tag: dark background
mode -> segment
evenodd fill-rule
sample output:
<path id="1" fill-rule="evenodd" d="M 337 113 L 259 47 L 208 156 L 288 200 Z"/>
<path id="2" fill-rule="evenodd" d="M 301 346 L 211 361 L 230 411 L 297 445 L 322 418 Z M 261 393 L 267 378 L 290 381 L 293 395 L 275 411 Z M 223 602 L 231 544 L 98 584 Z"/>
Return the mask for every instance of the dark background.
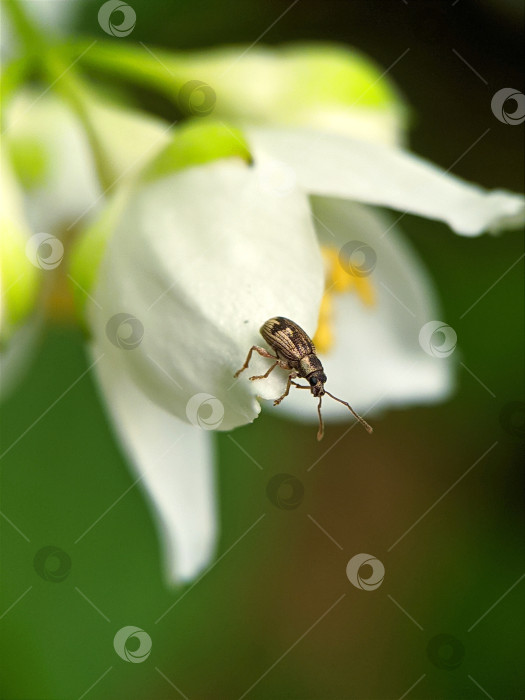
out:
<path id="1" fill-rule="evenodd" d="M 519 261 L 524 246 L 519 232 L 474 239 L 459 238 L 443 225 L 406 216 L 401 226 L 427 265 L 442 300 L 444 319 L 456 329 L 461 358 L 490 391 L 460 368 L 457 395 L 446 404 L 387 413 L 374 421 L 374 437 L 352 430 L 308 473 L 307 468 L 327 450 L 312 439 L 313 428 L 265 416 L 233 436 L 265 468 L 260 472 L 226 435 L 216 436 L 221 555 L 262 515 L 266 515 L 157 625 L 153 622 L 188 589 L 167 590 L 162 582 L 157 539 L 142 493 L 135 487 L 75 546 L 73 541 L 132 484 L 132 476 L 111 433 L 89 374 L 55 405 L 2 460 L 2 508 L 29 540 L 2 519 L 4 582 L 0 615 L 31 586 L 30 590 L 2 620 L 3 698 L 79 698 L 111 667 L 107 674 L 86 694 L 86 698 L 180 698 L 161 672 L 189 698 L 238 698 L 266 672 L 246 697 L 316 699 L 519 698 L 523 693 L 523 580 L 509 591 L 524 573 L 523 541 L 523 265 Z M 411 105 L 413 118 L 410 142 L 412 149 L 447 169 L 461 157 L 451 172 L 486 186 L 523 189 L 523 126 L 502 125 L 490 111 L 491 96 L 504 86 L 522 90 L 522 6 L 508 2 L 299 1 L 263 38 L 269 44 L 306 39 L 329 39 L 358 47 L 386 69 L 408 46 L 412 50 L 389 73 Z M 239 42 L 250 44 L 290 5 L 286 2 L 135 2 L 137 25 L 129 39 L 176 50 Z M 66 323 L 50 324 L 30 373 L 2 409 L 2 444 L 4 449 L 23 433 L 87 367 L 81 332 Z M 152 655 L 143 664 L 126 664 L 113 652 L 113 634 L 123 625 L 138 625 L 153 637 Z M 349 558 L 359 552 L 370 552 L 385 564 L 384 584 L 373 593 L 352 588 L 344 572 Z M 277 509 L 266 496 L 267 481 L 280 471 L 296 475 L 306 489 L 303 502 L 291 511 Z M 34 553 L 50 544 L 66 550 L 73 566 L 60 584 L 42 580 L 33 569 Z M 78 33 L 99 37 L 98 3 L 79 4 Z M 440 634 L 450 635 L 451 648 L 439 643 L 441 663 L 427 646 Z M 446 492 L 446 496 L 389 552 L 391 545 Z M 490 292 L 461 320 L 462 313 L 501 276 Z M 93 609 L 74 588 L 82 590 L 105 616 Z M 347 427 L 330 426 L 334 442 Z M 310 518 L 317 520 L 338 544 L 321 532 Z M 317 621 L 344 593 L 344 598 L 312 628 Z M 482 79 L 461 61 L 454 49 L 474 68 Z M 496 603 L 470 633 L 469 628 Z"/>

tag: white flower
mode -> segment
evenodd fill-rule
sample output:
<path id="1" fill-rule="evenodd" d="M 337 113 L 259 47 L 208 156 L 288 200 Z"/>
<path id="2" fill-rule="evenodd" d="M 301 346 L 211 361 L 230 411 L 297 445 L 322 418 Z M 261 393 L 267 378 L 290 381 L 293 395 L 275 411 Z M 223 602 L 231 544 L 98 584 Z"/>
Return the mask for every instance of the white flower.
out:
<path id="1" fill-rule="evenodd" d="M 7 108 L 7 147 L 18 174 L 25 180 L 28 217 L 35 231 L 66 233 L 92 218 L 69 271 L 77 290 L 89 298 L 84 308 L 92 336 L 90 348 L 101 390 L 117 432 L 151 500 L 163 539 L 168 581 L 189 580 L 208 564 L 216 539 L 211 430 L 229 430 L 253 421 L 260 411 L 260 399 L 276 399 L 283 394 L 287 373 L 277 368 L 268 378 L 250 382 L 248 376 L 265 372 L 269 362 L 254 354 L 250 372 L 232 380 L 251 346 L 261 342 L 258 329 L 270 316 L 286 315 L 301 325 L 318 343 L 333 392 L 365 410 L 443 398 L 451 389 L 451 365 L 424 353 L 418 343 L 420 328 L 438 317 L 434 296 L 422 265 L 401 238 L 373 207 L 377 206 L 445 221 L 460 234 L 473 235 L 523 219 L 523 200 L 508 193 L 488 193 L 445 174 L 393 146 L 401 141 L 406 112 L 396 93 L 366 59 L 340 48 L 306 46 L 276 51 L 251 48 L 233 58 L 231 49 L 185 56 L 145 55 L 141 48 L 88 47 L 70 63 L 93 60 L 100 69 L 133 79 L 165 92 L 185 115 L 203 115 L 214 109 L 215 86 L 219 98 L 215 117 L 246 128 L 244 135 L 205 124 L 176 131 L 174 140 L 140 176 L 141 166 L 169 137 L 159 121 L 106 105 L 78 80 L 66 87 L 80 120 L 55 97 L 19 95 Z M 315 416 L 313 403 L 305 392 L 294 392 L 279 410 Z M 325 403 L 326 417 L 349 416 L 342 405 Z M 247 129 L 248 124 L 279 124 L 289 130 Z M 56 64 L 44 55 L 44 74 L 53 72 Z M 200 88 L 206 104 L 191 101 Z M 354 242 L 365 261 L 352 258 Z M 199 72 L 210 85 L 190 79 Z M 109 191 L 108 208 L 101 207 Z"/>
<path id="2" fill-rule="evenodd" d="M 306 195 L 296 187 L 284 197 L 276 198 L 262 189 L 259 169 L 240 160 L 224 159 L 199 167 L 185 169 L 145 185 L 133 194 L 110 241 L 93 295 L 99 305 L 89 304 L 91 324 L 98 345 L 127 369 L 129 375 L 153 401 L 186 422 L 186 406 L 191 396 L 204 391 L 219 398 L 225 410 L 220 429 L 227 430 L 252 421 L 260 411 L 253 382 L 233 380 L 233 375 L 257 336 L 258 329 L 267 318 L 281 313 L 292 318 L 314 333 L 323 287 L 323 265 Z M 123 352 L 106 328 L 109 319 L 122 312 L 133 314 L 144 328 L 144 337 L 136 348 Z M 273 399 L 284 378 L 276 374 L 257 386 L 258 395 Z M 265 365 L 265 359 L 253 360 L 254 370 Z"/>
<path id="3" fill-rule="evenodd" d="M 164 534 L 168 580 L 192 579 L 207 562 L 216 539 L 216 526 L 210 504 L 213 465 L 206 422 L 210 395 L 220 402 L 219 429 L 229 429 L 253 420 L 261 410 L 251 383 L 232 379 L 255 335 L 259 321 L 282 311 L 310 328 L 314 327 L 323 289 L 322 261 L 310 216 L 307 197 L 296 188 L 276 204 L 275 196 L 264 192 L 257 169 L 240 159 L 230 158 L 183 170 L 156 180 L 135 193 L 110 240 L 93 295 L 97 303 L 87 305 L 94 337 L 93 356 L 102 358 L 96 366 L 102 392 L 121 438 L 150 495 Z M 259 389 L 269 397 L 274 396 L 283 379 L 277 375 Z M 282 281 L 275 282 L 288 259 L 285 299 Z M 125 312 L 129 321 L 112 325 L 110 320 Z M 127 342 L 136 328 L 138 344 Z M 138 259 L 142 260 L 141 269 L 134 269 Z M 266 269 L 267 281 L 261 284 Z M 180 442 L 170 447 L 179 435 Z"/>
<path id="4" fill-rule="evenodd" d="M 282 124 L 302 124 L 302 129 L 247 129 L 248 149 L 239 133 L 217 130 L 209 143 L 209 126 L 180 129 L 149 175 L 131 187 L 142 165 L 170 139 L 164 123 L 90 100 L 86 116 L 115 186 L 115 197 L 90 226 L 70 269 L 78 296 L 85 302 L 84 288 L 92 297 L 86 309 L 93 336 L 91 347 L 100 388 L 120 439 L 150 499 L 163 539 L 167 578 L 169 582 L 192 579 L 211 559 L 216 539 L 211 430 L 228 430 L 252 421 L 260 411 L 260 399 L 276 399 L 284 390 L 286 373 L 277 368 L 267 379 L 250 382 L 247 377 L 265 372 L 270 363 L 254 353 L 249 370 L 236 381 L 232 378 L 252 344 L 262 344 L 258 329 L 267 318 L 284 314 L 300 324 L 316 340 L 328 377 L 328 389 L 362 411 L 443 399 L 452 389 L 452 363 L 424 353 L 417 339 L 424 323 L 440 318 L 435 296 L 423 266 L 389 220 L 376 206 L 443 220 L 459 233 L 472 235 L 517 221 L 523 214 L 523 199 L 507 193 L 488 193 L 448 175 L 391 145 L 399 140 L 401 108 L 367 87 L 365 105 L 346 95 L 338 102 L 339 78 L 334 81 L 324 102 L 316 93 L 310 105 L 305 98 L 319 82 L 319 52 L 303 58 L 290 51 L 285 72 L 276 56 L 261 54 L 258 69 L 270 71 L 271 77 L 254 80 L 252 62 L 242 81 L 243 62 L 222 82 L 209 79 L 219 90 L 218 110 L 240 123 L 272 121 Z M 7 111 L 8 147 L 20 175 L 26 175 L 26 204 L 36 231 L 70 230 L 81 217 L 93 217 L 104 201 L 90 145 L 76 120 L 56 98 L 45 96 L 28 110 L 32 98 L 20 96 Z M 370 248 L 374 257 L 371 274 L 348 274 L 337 261 L 353 240 Z M 293 391 L 275 411 L 317 421 L 315 406 L 307 392 Z M 351 416 L 341 404 L 326 401 L 323 407 L 327 420 L 346 420 Z M 292 81 L 300 80 L 302 98 L 282 103 Z M 221 62 L 211 54 L 200 66 L 222 74 Z M 360 94 L 359 69 L 347 86 Z M 303 129 L 307 126 L 339 131 L 341 136 Z M 271 100 L 263 91 L 273 85 Z"/>
<path id="5" fill-rule="evenodd" d="M 157 177 L 143 179 L 127 203 L 107 247 L 88 311 L 100 385 L 121 437 L 141 474 L 163 524 L 171 580 L 196 575 L 212 550 L 216 531 L 209 511 L 212 464 L 202 460 L 210 429 L 228 430 L 252 421 L 260 412 L 259 399 L 275 399 L 284 392 L 286 373 L 278 368 L 267 379 L 250 382 L 248 376 L 265 372 L 270 362 L 254 354 L 248 372 L 232 380 L 251 346 L 262 342 L 257 329 L 275 314 L 290 317 L 314 337 L 326 278 L 321 247 L 329 241 L 328 264 L 344 243 L 356 239 L 369 245 L 378 259 L 371 275 L 348 284 L 349 294 L 336 294 L 334 318 L 319 330 L 335 334 L 332 352 L 322 356 L 329 378 L 328 389 L 362 409 L 437 400 L 447 395 L 452 385 L 450 364 L 425 353 L 417 342 L 422 325 L 439 317 L 430 283 L 422 266 L 398 233 L 370 205 L 383 205 L 404 212 L 444 220 L 459 233 L 473 235 L 523 218 L 523 198 L 504 192 L 489 193 L 449 175 L 399 149 L 313 132 L 260 129 L 247 132 L 253 164 L 240 157 L 226 157 L 184 168 L 175 161 L 171 173 L 166 161 Z M 315 417 L 315 406 L 304 392 L 295 392 L 277 410 Z M 326 402 L 326 417 L 350 418 L 343 406 Z M 173 137 L 185 153 L 183 130 Z M 195 479 L 208 486 L 196 489 Z"/>
<path id="6" fill-rule="evenodd" d="M 254 164 L 227 158 L 173 172 L 142 184 L 133 194 L 108 245 L 95 294 L 99 306 L 90 306 L 91 322 L 98 343 L 122 363 L 147 396 L 180 419 L 187 420 L 186 405 L 191 396 L 204 390 L 220 399 L 225 411 L 220 430 L 228 430 L 254 420 L 260 409 L 256 397 L 277 398 L 284 388 L 286 374 L 277 370 L 266 380 L 252 383 L 242 379 L 231 386 L 231 376 L 253 344 L 261 341 L 257 330 L 272 314 L 294 318 L 312 337 L 317 328 L 324 277 L 319 238 L 329 239 L 322 229 L 334 234 L 335 251 L 354 236 L 370 245 L 378 263 L 373 285 L 378 300 L 374 308 L 360 307 L 358 293 L 350 303 L 360 322 L 355 334 L 356 359 L 366 354 L 382 363 L 377 380 L 382 387 L 399 373 L 392 356 L 406 362 L 409 351 L 417 362 L 412 390 L 409 383 L 398 398 L 399 386 L 382 405 L 416 398 L 430 400 L 448 387 L 448 374 L 419 348 L 418 337 L 421 326 L 437 316 L 426 276 L 408 248 L 372 210 L 356 205 L 356 200 L 372 202 L 446 221 L 459 232 L 472 235 L 518 217 L 524 208 L 521 197 L 505 193 L 485 193 L 399 150 L 327 135 L 259 130 L 252 133 Z M 132 352 L 121 353 L 105 332 L 108 319 L 122 311 L 134 315 L 144 327 L 144 338 Z M 266 178 L 272 152 L 292 166 L 295 183 L 271 191 Z M 363 384 L 361 403 L 372 399 L 360 370 L 360 359 L 355 370 Z M 253 374 L 268 365 L 266 360 L 253 356 Z M 409 310 L 408 315 L 391 294 L 397 291 Z M 180 385 L 178 390 L 166 381 L 166 373 Z M 309 201 L 308 195 L 333 195 Z M 333 169 L 326 165 L 326 158 L 335 164 Z M 314 219 L 321 236 L 315 236 Z"/>
<path id="7" fill-rule="evenodd" d="M 24 189 L 24 206 L 32 229 L 58 235 L 94 202 L 100 202 L 101 188 L 99 184 L 88 140 L 78 119 L 65 103 L 50 92 L 43 97 L 35 91 L 23 90 L 15 96 L 6 109 L 6 129 L 5 144 Z"/>

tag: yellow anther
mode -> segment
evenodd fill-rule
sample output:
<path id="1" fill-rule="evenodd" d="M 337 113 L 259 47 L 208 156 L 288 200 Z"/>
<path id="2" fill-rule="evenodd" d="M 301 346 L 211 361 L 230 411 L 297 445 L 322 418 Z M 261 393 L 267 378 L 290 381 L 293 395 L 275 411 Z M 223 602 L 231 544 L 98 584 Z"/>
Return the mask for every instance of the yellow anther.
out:
<path id="1" fill-rule="evenodd" d="M 333 346 L 334 340 L 334 318 L 333 299 L 334 295 L 355 291 L 365 306 L 371 307 L 376 303 L 375 291 L 369 276 L 360 276 L 344 269 L 340 262 L 338 250 L 334 247 L 323 246 L 322 251 L 325 262 L 326 275 L 325 280 L 325 289 L 321 303 L 317 330 L 313 338 L 317 351 L 321 354 L 328 352 Z"/>
<path id="2" fill-rule="evenodd" d="M 365 306 L 371 307 L 375 305 L 376 301 L 375 289 L 372 284 L 369 275 L 365 277 L 354 277 L 355 288 L 358 295 L 361 300 Z"/>
<path id="3" fill-rule="evenodd" d="M 317 351 L 322 354 L 327 352 L 333 345 L 334 340 L 333 333 L 333 299 L 331 294 L 325 291 L 322 298 L 321 303 L 317 330 L 313 338 L 313 341 Z"/>
<path id="4" fill-rule="evenodd" d="M 323 247 L 322 251 L 325 262 L 326 278 L 325 288 L 336 293 L 342 293 L 351 289 L 354 285 L 355 278 L 346 272 L 339 262 L 338 251 L 334 248 Z"/>

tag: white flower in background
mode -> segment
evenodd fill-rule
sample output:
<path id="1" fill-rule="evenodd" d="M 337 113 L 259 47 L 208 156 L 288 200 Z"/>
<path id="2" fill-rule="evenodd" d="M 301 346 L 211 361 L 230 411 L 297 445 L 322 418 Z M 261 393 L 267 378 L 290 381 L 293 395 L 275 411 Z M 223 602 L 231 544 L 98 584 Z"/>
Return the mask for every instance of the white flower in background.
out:
<path id="1" fill-rule="evenodd" d="M 23 89 L 14 96 L 5 109 L 5 125 L 4 144 L 24 191 L 24 206 L 29 223 L 34 230 L 48 232 L 65 239 L 77 227 L 94 217 L 104 204 L 104 188 L 99 180 L 92 145 L 79 118 L 63 100 L 51 93 L 42 94 L 34 90 Z M 97 148 L 104 153 L 104 166 L 110 181 L 108 192 L 132 179 L 148 159 L 169 142 L 168 125 L 161 120 L 136 110 L 109 104 L 90 93 L 85 116 L 97 141 Z"/>
<path id="2" fill-rule="evenodd" d="M 51 93 L 39 98 L 39 92 L 24 89 L 16 95 L 6 108 L 5 147 L 24 191 L 24 207 L 32 229 L 60 235 L 83 210 L 98 200 L 101 192 L 88 139 L 77 117 L 63 101 Z"/>
<path id="3" fill-rule="evenodd" d="M 3 112 L 4 123 L 2 161 L 2 198 L 0 252 L 0 357 L 2 378 L 0 397 L 5 398 L 18 381 L 34 353 L 43 323 L 45 300 L 51 290 L 50 279 L 54 270 L 63 264 L 64 245 L 75 231 L 95 216 L 105 202 L 90 142 L 79 119 L 62 100 L 50 92 L 40 93 L 35 90 L 21 89 L 8 103 Z M 146 161 L 169 141 L 168 126 L 160 120 L 144 113 L 105 103 L 94 96 L 90 96 L 87 118 L 104 154 L 106 168 L 114 184 L 120 184 L 113 206 L 118 205 L 125 185 L 130 182 Z M 99 258 L 84 261 L 91 271 L 87 276 L 90 284 L 95 275 Z M 84 294 L 76 287 L 76 294 Z"/>

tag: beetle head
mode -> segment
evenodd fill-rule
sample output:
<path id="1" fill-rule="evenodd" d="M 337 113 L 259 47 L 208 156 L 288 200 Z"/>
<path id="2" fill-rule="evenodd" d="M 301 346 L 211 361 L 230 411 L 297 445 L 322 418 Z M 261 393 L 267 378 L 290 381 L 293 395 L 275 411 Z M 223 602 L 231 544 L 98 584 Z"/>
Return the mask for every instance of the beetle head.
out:
<path id="1" fill-rule="evenodd" d="M 324 383 L 328 380 L 322 369 L 311 374 L 307 378 L 311 388 L 311 392 L 315 397 L 319 397 L 325 395 Z"/>

